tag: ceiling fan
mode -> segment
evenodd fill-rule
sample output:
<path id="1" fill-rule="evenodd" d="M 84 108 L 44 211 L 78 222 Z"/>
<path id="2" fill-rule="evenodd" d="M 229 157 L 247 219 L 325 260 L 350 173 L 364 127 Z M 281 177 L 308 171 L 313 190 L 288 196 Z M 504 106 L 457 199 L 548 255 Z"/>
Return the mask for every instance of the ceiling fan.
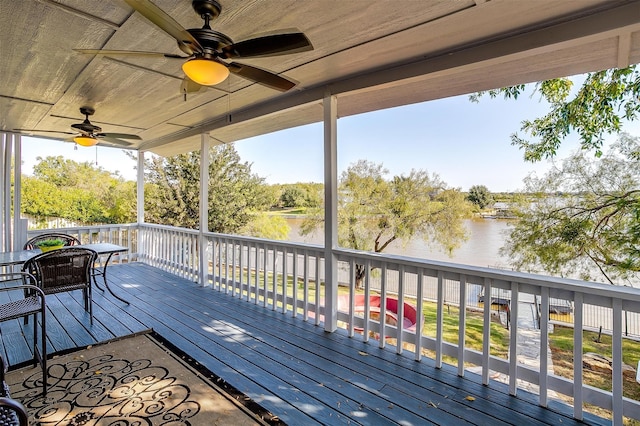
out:
<path id="1" fill-rule="evenodd" d="M 89 116 L 94 114 L 95 111 L 92 107 L 80 107 L 80 112 L 85 116 L 85 120 L 81 123 L 72 124 L 71 127 L 76 132 L 71 132 L 48 130 L 20 129 L 14 129 L 17 131 L 30 132 L 53 133 L 75 135 L 66 139 L 66 140 L 75 142 L 79 145 L 88 147 L 95 145 L 101 141 L 114 145 L 129 146 L 131 143 L 122 139 L 137 140 L 142 140 L 138 135 L 119 133 L 102 133 L 102 128 L 93 124 L 89 120 Z"/>
<path id="2" fill-rule="evenodd" d="M 263 69 L 235 62 L 227 62 L 227 59 L 264 57 L 296 53 L 313 50 L 313 46 L 303 32 L 297 32 L 276 34 L 250 39 L 235 43 L 226 35 L 211 29 L 209 22 L 220 15 L 221 5 L 215 0 L 192 0 L 193 10 L 204 20 L 203 28 L 185 29 L 169 15 L 149 0 L 124 0 L 133 8 L 161 29 L 176 39 L 178 46 L 187 56 L 166 53 L 137 51 L 76 49 L 77 52 L 92 54 L 113 55 L 137 55 L 156 56 L 187 60 L 183 63 L 182 68 L 186 76 L 181 87 L 182 92 L 195 92 L 203 86 L 210 86 L 218 84 L 226 79 L 230 72 L 244 78 L 280 91 L 287 91 L 295 86 L 296 82 Z"/>

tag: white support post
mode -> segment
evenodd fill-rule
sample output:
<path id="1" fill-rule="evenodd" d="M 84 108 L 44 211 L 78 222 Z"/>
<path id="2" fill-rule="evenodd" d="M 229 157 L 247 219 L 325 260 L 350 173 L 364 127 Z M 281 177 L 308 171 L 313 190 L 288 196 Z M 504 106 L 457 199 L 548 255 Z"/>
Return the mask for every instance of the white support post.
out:
<path id="1" fill-rule="evenodd" d="M 137 168 L 137 223 L 139 224 L 144 223 L 144 163 L 144 151 L 138 151 Z"/>
<path id="2" fill-rule="evenodd" d="M 198 244 L 199 246 L 199 281 L 201 286 L 207 285 L 208 281 L 208 260 L 206 252 L 207 243 L 204 232 L 208 231 L 208 199 L 209 177 L 209 151 L 210 147 L 209 138 L 207 133 L 201 133 L 200 166 L 200 198 L 199 202 L 200 206 L 200 218 Z"/>
<path id="3" fill-rule="evenodd" d="M 6 148 L 9 142 L 10 135 L 6 133 L 0 133 L 0 185 L 2 189 L 2 194 L 5 194 L 6 190 L 5 179 L 5 160 L 4 162 Z M 0 199 L 0 250 L 5 251 L 5 243 L 7 232 L 6 223 L 4 222 L 5 212 L 5 203 L 6 197 L 2 196 Z"/>
<path id="4" fill-rule="evenodd" d="M 12 247 L 11 242 L 11 168 L 12 150 L 14 135 L 12 134 L 6 134 L 3 146 L 3 174 L 2 178 L 3 188 L 2 216 L 3 232 L 3 251 L 11 251 Z"/>
<path id="5" fill-rule="evenodd" d="M 147 237 L 141 230 L 140 225 L 144 223 L 145 219 L 144 215 L 145 211 L 144 204 L 144 170 L 145 156 L 144 151 L 138 151 L 137 168 L 137 182 L 136 180 L 137 188 L 137 220 L 138 228 L 137 226 L 138 239 L 136 259 L 150 255 L 149 251 L 150 247 L 148 246 Z M 130 253 L 128 256 L 129 261 L 133 260 Z M 128 244 L 131 244 L 131 238 Z"/>
<path id="6" fill-rule="evenodd" d="M 14 156 L 14 186 L 13 209 L 13 250 L 21 250 L 26 242 L 26 226 L 24 234 L 22 233 L 21 210 L 21 169 L 22 161 L 21 136 L 16 134 L 14 138 L 15 151 Z"/>
<path id="7" fill-rule="evenodd" d="M 324 242 L 325 252 L 325 311 L 324 315 L 325 323 L 324 327 L 326 332 L 334 332 L 337 328 L 337 295 L 338 291 L 337 272 L 337 261 L 333 251 L 337 246 L 337 136 L 337 98 L 329 93 L 324 96 L 323 104 L 324 110 L 324 164 L 325 218 L 325 238 Z"/>

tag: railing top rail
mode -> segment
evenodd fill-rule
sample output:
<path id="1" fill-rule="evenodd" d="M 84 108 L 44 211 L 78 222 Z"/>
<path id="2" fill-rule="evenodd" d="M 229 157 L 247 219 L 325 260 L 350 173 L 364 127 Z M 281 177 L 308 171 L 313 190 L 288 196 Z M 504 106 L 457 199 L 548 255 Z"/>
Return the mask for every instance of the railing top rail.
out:
<path id="1" fill-rule="evenodd" d="M 105 230 L 119 228 L 134 228 L 139 225 L 136 223 L 129 223 L 127 224 L 113 224 L 91 225 L 76 226 L 55 228 L 39 229 L 31 229 L 27 230 L 27 235 L 36 235 L 44 233 L 49 233 L 53 231 L 58 232 L 65 233 L 69 233 L 81 231 L 86 231 Z"/>
<path id="2" fill-rule="evenodd" d="M 225 234 L 210 232 L 203 232 L 204 236 L 208 238 L 236 241 L 248 244 L 262 246 L 281 247 L 286 248 L 290 251 L 294 250 L 305 251 L 309 252 L 310 251 L 317 253 L 318 255 L 322 255 L 324 251 L 323 245 L 273 240 L 247 236 Z M 190 234 L 197 235 L 199 230 L 190 229 L 171 226 L 145 223 L 139 225 L 143 228 L 149 228 Z"/>
<path id="3" fill-rule="evenodd" d="M 148 228 L 162 230 L 171 231 L 183 234 L 189 234 L 198 235 L 200 230 L 195 229 L 185 228 L 172 226 L 168 225 L 164 225 L 148 223 L 141 223 L 138 225 L 142 228 Z"/>
<path id="4" fill-rule="evenodd" d="M 272 240 L 254 237 L 235 235 L 212 233 L 206 232 L 205 236 L 221 239 L 225 239 L 239 241 L 249 244 L 255 245 L 280 247 L 285 248 L 291 251 L 294 249 L 302 251 L 313 251 L 324 254 L 324 247 L 321 245 L 315 244 Z"/>
<path id="5" fill-rule="evenodd" d="M 468 265 L 388 254 L 374 253 L 349 249 L 336 249 L 332 252 L 337 255 L 339 260 L 360 259 L 363 263 L 368 260 L 372 263 L 378 263 L 382 262 L 414 269 L 429 269 L 442 272 L 446 274 L 463 275 L 490 279 L 507 282 L 516 282 L 533 286 L 546 287 L 558 290 L 573 291 L 611 298 L 612 297 L 640 303 L 640 289 L 626 286 L 622 286 L 535 274 L 523 272 Z"/>

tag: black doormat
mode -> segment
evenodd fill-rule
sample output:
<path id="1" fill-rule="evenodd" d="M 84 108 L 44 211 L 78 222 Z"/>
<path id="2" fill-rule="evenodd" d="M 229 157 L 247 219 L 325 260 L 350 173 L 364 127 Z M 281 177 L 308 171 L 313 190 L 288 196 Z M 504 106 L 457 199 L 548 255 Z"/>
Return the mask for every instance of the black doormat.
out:
<path id="1" fill-rule="evenodd" d="M 48 391 L 46 397 L 42 396 L 42 374 L 39 368 L 28 367 L 8 372 L 6 379 L 10 387 L 12 397 L 23 403 L 29 412 L 31 425 L 53 426 L 160 425 L 286 425 L 281 420 L 200 364 L 155 332 L 147 332 L 112 341 L 54 357 L 48 361 Z"/>

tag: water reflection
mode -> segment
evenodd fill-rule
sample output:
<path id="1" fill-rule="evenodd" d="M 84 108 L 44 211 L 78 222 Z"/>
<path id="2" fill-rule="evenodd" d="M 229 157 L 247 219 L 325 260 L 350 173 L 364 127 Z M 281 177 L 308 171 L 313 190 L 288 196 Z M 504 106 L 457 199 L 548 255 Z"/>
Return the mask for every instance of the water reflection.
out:
<path id="1" fill-rule="evenodd" d="M 439 250 L 434 244 L 430 244 L 419 238 L 413 240 L 404 247 L 400 241 L 394 241 L 384 252 L 390 254 L 394 254 L 427 259 L 451 262 L 484 267 L 508 267 L 508 260 L 500 255 L 499 251 L 506 239 L 510 226 L 508 220 L 490 219 L 471 219 L 464 222 L 468 230 L 469 239 L 449 257 L 446 253 Z M 319 231 L 310 236 L 301 236 L 299 231 L 303 218 L 287 218 L 287 222 L 291 228 L 289 235 L 289 241 L 319 244 L 324 244 L 324 236 Z"/>

